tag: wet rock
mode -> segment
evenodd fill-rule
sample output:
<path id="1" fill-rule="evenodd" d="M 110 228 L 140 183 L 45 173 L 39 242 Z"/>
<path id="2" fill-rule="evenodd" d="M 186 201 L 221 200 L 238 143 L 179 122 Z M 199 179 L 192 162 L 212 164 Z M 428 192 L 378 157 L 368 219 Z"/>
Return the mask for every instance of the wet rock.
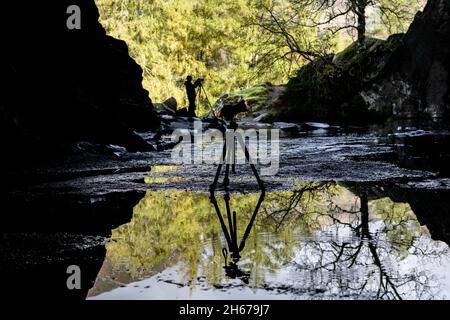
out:
<path id="1" fill-rule="evenodd" d="M 423 169 L 438 173 L 441 176 L 450 177 L 450 170 L 448 164 L 450 161 L 450 134 L 446 132 L 442 133 L 438 133 L 421 130 L 414 130 L 416 131 L 403 132 L 391 136 L 392 141 L 396 144 L 396 149 L 398 156 L 398 162 L 404 167 L 412 169 Z"/>
<path id="2" fill-rule="evenodd" d="M 240 121 L 239 123 L 238 121 L 239 129 L 241 129 L 245 130 L 250 129 L 261 130 L 268 129 L 272 129 L 272 125 L 270 124 L 252 121 Z"/>
<path id="3" fill-rule="evenodd" d="M 178 103 L 176 99 L 173 97 L 172 97 L 164 101 L 164 105 L 170 110 L 174 113 L 176 112 L 178 107 Z"/>
<path id="4" fill-rule="evenodd" d="M 330 125 L 325 123 L 309 122 L 304 122 L 306 123 L 302 123 L 301 126 L 300 125 L 302 131 L 307 131 L 320 129 L 325 130 L 330 129 Z"/>
<path id="5" fill-rule="evenodd" d="M 273 126 L 273 128 L 281 130 L 285 132 L 294 133 L 300 132 L 299 131 L 299 126 L 296 124 L 292 123 L 278 122 L 274 122 L 272 126 Z"/>
<path id="6" fill-rule="evenodd" d="M 158 115 L 162 116 L 163 115 L 167 115 L 172 116 L 176 115 L 176 110 L 174 111 L 164 103 L 155 103 L 154 106 Z"/>
<path id="7" fill-rule="evenodd" d="M 264 122 L 264 121 L 269 115 L 269 113 L 267 112 L 265 112 L 259 115 L 255 118 L 254 117 L 253 121 L 258 122 Z"/>
<path id="8" fill-rule="evenodd" d="M 162 120 L 164 121 L 164 123 L 168 125 L 169 128 L 173 130 L 180 129 L 193 129 L 194 124 L 193 123 L 189 118 L 185 117 L 176 117 L 178 118 L 173 118 L 168 121 L 167 122 L 167 118 Z"/>

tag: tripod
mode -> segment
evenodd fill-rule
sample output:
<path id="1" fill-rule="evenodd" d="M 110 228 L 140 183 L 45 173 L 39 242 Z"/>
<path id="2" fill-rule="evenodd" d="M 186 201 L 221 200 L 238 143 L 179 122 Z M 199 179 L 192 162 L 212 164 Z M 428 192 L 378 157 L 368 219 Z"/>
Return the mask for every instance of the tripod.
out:
<path id="1" fill-rule="evenodd" d="M 208 95 L 205 89 L 204 88 L 203 83 L 200 83 L 200 84 L 197 89 L 197 98 L 200 105 L 201 100 L 202 96 L 206 102 L 206 103 L 210 110 L 210 115 L 212 111 L 213 113 L 213 107 L 208 97 Z"/>
<path id="2" fill-rule="evenodd" d="M 229 142 L 225 138 L 224 141 L 223 151 L 222 155 L 221 162 L 218 166 L 213 184 L 210 187 L 210 200 L 214 207 L 227 242 L 229 251 L 232 259 L 235 265 L 240 259 L 240 253 L 245 247 L 245 243 L 249 235 L 252 228 L 258 212 L 265 198 L 266 191 L 265 186 L 259 175 L 255 165 L 251 162 L 250 154 L 245 144 L 244 140 L 241 136 L 233 134 L 233 141 Z M 246 161 L 248 161 L 261 191 L 260 197 L 247 226 L 243 237 L 240 243 L 238 243 L 237 236 L 237 215 L 235 211 L 231 214 L 230 199 L 230 192 L 229 188 L 230 182 L 229 176 L 230 166 L 229 160 L 230 156 L 230 152 L 232 152 L 234 157 L 235 141 L 237 137 L 238 142 L 244 150 Z M 225 193 L 224 198 L 228 223 L 228 229 L 227 227 L 221 213 L 215 194 L 220 176 L 222 172 L 225 163 L 225 176 L 223 181 L 223 185 Z M 237 130 L 237 126 L 233 120 L 231 124 L 233 133 Z M 228 251 L 224 250 L 223 253 L 226 259 Z"/>

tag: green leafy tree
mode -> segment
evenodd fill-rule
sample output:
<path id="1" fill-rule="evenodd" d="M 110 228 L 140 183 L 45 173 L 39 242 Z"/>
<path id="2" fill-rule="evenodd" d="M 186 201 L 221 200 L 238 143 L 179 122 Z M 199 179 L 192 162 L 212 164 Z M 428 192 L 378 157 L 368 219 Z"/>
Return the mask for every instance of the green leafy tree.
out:
<path id="1" fill-rule="evenodd" d="M 354 34 L 339 32 L 360 27 L 361 34 L 384 35 L 405 30 L 415 13 L 421 6 L 420 0 L 359 0 L 191 0 L 95 0 L 100 12 L 100 21 L 110 35 L 123 40 L 128 44 L 131 55 L 144 70 L 143 84 L 155 102 L 160 102 L 174 96 L 182 106 L 187 104 L 183 83 L 187 75 L 206 78 L 205 84 L 211 103 L 224 93 L 237 91 L 266 82 L 284 83 L 298 67 L 309 61 L 336 51 L 347 45 Z M 362 22 L 355 21 L 360 5 L 368 9 L 360 17 L 364 18 L 365 28 L 362 32 Z M 199 114 L 208 112 L 206 101 L 200 101 Z"/>

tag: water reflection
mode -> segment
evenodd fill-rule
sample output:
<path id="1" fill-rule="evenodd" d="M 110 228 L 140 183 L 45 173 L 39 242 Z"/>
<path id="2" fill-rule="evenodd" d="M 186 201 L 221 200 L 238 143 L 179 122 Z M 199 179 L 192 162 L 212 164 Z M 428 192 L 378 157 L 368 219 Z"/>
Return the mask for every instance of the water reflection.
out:
<path id="1" fill-rule="evenodd" d="M 262 203 L 261 194 L 242 195 L 233 193 L 227 201 L 216 201 L 223 222 L 210 203 L 211 194 L 180 191 L 149 191 L 135 208 L 133 221 L 113 231 L 112 241 L 107 245 L 107 258 L 95 286 L 90 293 L 90 297 L 125 299 L 191 298 L 195 299 L 214 298 L 249 298 L 272 299 L 276 298 L 389 299 L 428 299 L 450 297 L 450 280 L 448 273 L 450 252 L 446 244 L 432 240 L 427 229 L 421 226 L 408 203 L 394 202 L 383 187 L 374 185 L 298 182 L 297 190 L 268 193 Z M 224 269 L 224 247 L 231 255 Z M 230 221 L 226 212 L 230 212 Z"/>
<path id="2" fill-rule="evenodd" d="M 359 191 L 359 211 L 348 211 L 334 204 L 332 210 L 328 210 L 328 218 L 334 222 L 331 228 L 334 232 L 348 234 L 352 236 L 341 239 L 334 239 L 330 242 L 312 241 L 308 243 L 304 250 L 309 252 L 296 264 L 300 270 L 307 270 L 317 282 L 313 284 L 323 290 L 336 288 L 340 295 L 356 296 L 363 295 L 367 298 L 382 299 L 400 299 L 404 296 L 410 298 L 433 298 L 438 290 L 437 285 L 432 279 L 434 275 L 423 271 L 418 272 L 415 267 L 403 273 L 398 267 L 402 261 L 413 258 L 424 263 L 448 253 L 448 248 L 425 244 L 426 240 L 421 238 L 423 231 L 408 206 L 401 204 L 385 204 L 378 202 L 372 203 L 374 213 L 380 215 L 380 220 L 371 222 L 369 213 L 368 188 L 362 187 Z M 356 277 L 350 273 L 357 269 Z"/>
<path id="3" fill-rule="evenodd" d="M 230 164 L 226 164 L 222 188 L 223 187 L 224 193 L 223 198 L 226 210 L 226 216 L 228 223 L 228 227 L 226 224 L 217 200 L 216 193 L 223 167 L 223 165 L 219 163 L 214 180 L 210 187 L 210 200 L 214 208 L 224 236 L 226 240 L 228 248 L 222 248 L 222 253 L 225 260 L 225 264 L 224 268 L 227 276 L 232 279 L 240 279 L 248 285 L 250 273 L 241 270 L 238 265 L 241 258 L 240 254 L 244 249 L 258 213 L 265 199 L 266 191 L 264 182 L 262 181 L 254 164 L 251 163 L 249 153 L 245 145 L 244 148 L 245 157 L 249 163 L 261 193 L 251 216 L 241 240 L 238 242 L 238 226 L 237 211 L 232 212 L 230 202 L 231 198 L 229 186 L 230 184 Z M 224 163 L 227 156 L 227 145 L 225 141 L 223 149 L 223 157 Z M 230 263 L 228 265 L 228 256 L 229 252 L 231 257 Z M 233 172 L 235 175 L 235 168 L 233 164 Z"/>

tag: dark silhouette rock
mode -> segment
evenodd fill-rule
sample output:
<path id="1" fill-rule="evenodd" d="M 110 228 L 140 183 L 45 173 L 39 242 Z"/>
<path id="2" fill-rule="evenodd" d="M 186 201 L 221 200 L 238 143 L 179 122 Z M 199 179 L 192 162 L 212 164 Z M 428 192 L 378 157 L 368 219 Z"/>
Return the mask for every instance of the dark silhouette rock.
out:
<path id="1" fill-rule="evenodd" d="M 244 113 L 249 111 L 250 110 L 248 105 L 246 101 L 242 99 L 243 100 L 241 100 L 234 104 L 227 104 L 223 106 L 218 115 L 220 119 L 221 118 L 227 121 L 231 121 L 240 113 Z"/>
<path id="2" fill-rule="evenodd" d="M 14 208 L 14 210 L 5 210 L 0 231 L 0 245 L 2 249 L 0 255 L 0 274 L 3 280 L 2 284 L 12 296 L 20 296 L 24 299 L 40 300 L 45 299 L 53 299 L 84 300 L 93 284 L 104 261 L 106 253 L 105 245 L 111 234 L 111 230 L 122 224 L 129 222 L 133 215 L 133 208 L 146 193 L 129 191 L 120 193 L 110 193 L 106 195 L 98 195 L 80 196 L 76 195 L 28 194 L 25 201 L 23 195 L 19 193 L 7 199 L 6 208 Z M 79 266 L 82 273 L 80 290 L 69 290 L 66 283 L 68 277 L 67 268 L 72 265 Z"/>
<path id="3" fill-rule="evenodd" d="M 98 21 L 99 13 L 93 0 L 64 0 L 56 2 L 36 1 L 25 1 L 20 3 L 9 1 L 2 7 L 0 22 L 2 49 L 0 64 L 2 89 L 0 96 L 0 144 L 3 150 L 9 150 L 8 155 L 21 155 L 33 151 L 53 150 L 67 142 L 80 141 L 121 145 L 132 151 L 153 149 L 133 131 L 155 130 L 159 123 L 147 91 L 142 88 L 142 70 L 129 55 L 126 43 L 108 36 Z M 81 29 L 70 30 L 66 24 L 70 14 L 65 13 L 70 5 L 77 5 L 81 10 Z"/>
<path id="4" fill-rule="evenodd" d="M 450 83 L 449 79 L 450 65 L 450 2 L 446 0 L 429 0 L 423 12 L 418 13 L 404 38 L 404 44 L 397 52 L 391 63 L 392 72 L 391 79 L 402 81 L 403 90 L 395 90 L 391 96 L 395 102 L 393 113 L 404 117 L 419 115 L 425 115 L 431 118 L 437 118 L 448 117 L 450 98 Z"/>
<path id="5" fill-rule="evenodd" d="M 176 99 L 173 97 L 172 97 L 164 101 L 164 105 L 168 108 L 174 113 L 176 112 L 178 107 L 178 103 Z"/>
<path id="6" fill-rule="evenodd" d="M 176 111 L 175 115 L 179 117 L 188 117 L 188 111 L 186 107 L 184 107 Z"/>

